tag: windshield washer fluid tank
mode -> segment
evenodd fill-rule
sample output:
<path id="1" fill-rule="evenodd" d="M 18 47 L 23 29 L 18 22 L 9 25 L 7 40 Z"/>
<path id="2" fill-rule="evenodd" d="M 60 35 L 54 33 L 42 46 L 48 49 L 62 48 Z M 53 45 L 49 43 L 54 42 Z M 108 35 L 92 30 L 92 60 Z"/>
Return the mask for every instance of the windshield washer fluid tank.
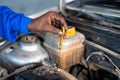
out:
<path id="1" fill-rule="evenodd" d="M 74 65 L 79 63 L 84 52 L 84 48 L 83 41 L 85 40 L 85 36 L 82 34 L 77 32 L 72 36 L 67 36 L 67 37 L 63 39 L 62 44 L 62 49 L 59 49 L 60 40 L 60 36 L 50 33 L 47 32 L 45 35 L 44 40 L 45 40 L 44 43 L 45 46 L 50 55 L 52 60 L 57 63 L 59 67 L 63 69 L 65 69 L 69 68 Z"/>

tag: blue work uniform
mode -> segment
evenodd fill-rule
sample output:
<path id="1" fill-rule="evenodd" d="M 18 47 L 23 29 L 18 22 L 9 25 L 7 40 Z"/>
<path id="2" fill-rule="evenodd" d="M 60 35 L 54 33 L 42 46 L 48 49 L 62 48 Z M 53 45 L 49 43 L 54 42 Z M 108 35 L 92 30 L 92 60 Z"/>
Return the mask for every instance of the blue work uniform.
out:
<path id="1" fill-rule="evenodd" d="M 28 30 L 28 24 L 30 23 L 31 19 L 31 18 L 26 17 L 24 14 L 20 13 L 16 13 L 14 12 L 9 8 L 5 6 L 0 6 L 0 36 L 9 41 L 12 42 L 16 41 L 18 35 L 21 34 L 26 34 L 30 33 Z"/>

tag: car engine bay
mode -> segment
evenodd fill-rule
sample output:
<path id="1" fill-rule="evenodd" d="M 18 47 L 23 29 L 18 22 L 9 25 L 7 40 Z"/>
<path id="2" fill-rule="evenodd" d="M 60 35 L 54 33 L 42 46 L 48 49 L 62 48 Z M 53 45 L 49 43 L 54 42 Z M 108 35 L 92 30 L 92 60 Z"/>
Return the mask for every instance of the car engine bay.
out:
<path id="1" fill-rule="evenodd" d="M 26 35 L 20 35 L 15 43 L 10 43 L 5 40 L 1 38 L 0 41 L 0 80 L 120 80 L 120 26 L 120 10 L 119 12 L 120 4 L 120 0 L 74 0 L 71 2 L 67 3 L 66 4 L 64 0 L 61 0 L 60 3 L 59 9 L 60 11 L 58 13 L 63 16 L 66 20 L 69 26 L 69 30 L 74 30 L 73 33 L 64 38 L 62 43 L 62 47 L 63 48 L 59 49 L 60 40 L 60 36 L 47 32 L 42 33 L 39 36 L 34 34 Z"/>

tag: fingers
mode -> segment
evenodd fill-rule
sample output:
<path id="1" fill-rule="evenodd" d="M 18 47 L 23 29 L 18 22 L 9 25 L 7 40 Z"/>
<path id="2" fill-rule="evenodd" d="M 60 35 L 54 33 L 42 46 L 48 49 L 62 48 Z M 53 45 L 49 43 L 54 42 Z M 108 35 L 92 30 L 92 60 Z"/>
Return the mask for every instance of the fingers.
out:
<path id="1" fill-rule="evenodd" d="M 66 31 L 67 29 L 67 24 L 64 18 L 60 16 L 60 21 L 63 25 L 65 28 Z"/>
<path id="2" fill-rule="evenodd" d="M 29 25 L 28 27 L 29 31 L 36 33 L 36 34 L 40 34 L 42 32 L 51 32 L 58 35 L 63 35 L 64 34 L 59 28 L 58 30 L 58 25 L 60 27 L 64 26 L 67 31 L 67 24 L 64 18 L 58 14 L 54 12 L 51 12 L 51 11 L 43 15 L 42 16 L 32 20 Z"/>
<path id="3" fill-rule="evenodd" d="M 60 15 L 54 12 L 50 11 L 51 12 L 48 12 L 50 17 L 50 21 L 51 23 L 52 24 L 48 25 L 49 29 L 48 31 L 58 35 L 63 35 L 64 33 L 59 29 L 58 28 L 59 27 L 60 27 L 64 26 L 66 31 L 67 29 L 67 24 L 64 18 Z M 56 28 L 56 27 L 57 27 L 57 28 Z"/>
<path id="4" fill-rule="evenodd" d="M 67 31 L 67 24 L 64 18 L 60 15 L 54 12 L 50 12 L 52 11 L 49 12 L 54 14 L 51 14 L 51 21 L 55 21 L 56 19 L 56 24 L 58 20 L 59 23 L 57 24 L 62 24 L 65 28 Z"/>
<path id="5" fill-rule="evenodd" d="M 47 26 L 50 27 L 50 28 L 45 31 L 50 32 L 51 32 L 55 34 L 60 35 L 60 36 L 64 34 L 62 31 L 55 27 L 51 25 Z"/>

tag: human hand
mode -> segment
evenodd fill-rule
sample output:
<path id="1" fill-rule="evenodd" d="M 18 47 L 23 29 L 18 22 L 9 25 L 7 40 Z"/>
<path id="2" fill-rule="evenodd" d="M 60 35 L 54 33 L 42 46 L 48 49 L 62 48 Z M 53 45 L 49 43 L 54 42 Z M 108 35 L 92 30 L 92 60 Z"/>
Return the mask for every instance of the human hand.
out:
<path id="1" fill-rule="evenodd" d="M 59 29 L 57 28 L 63 26 L 64 26 L 67 31 L 67 24 L 63 17 L 56 13 L 51 11 L 50 11 L 45 14 L 37 18 L 32 20 L 29 25 L 28 28 L 28 30 L 37 34 L 40 34 L 42 32 L 49 32 L 59 35 L 63 35 L 62 31 Z"/>

